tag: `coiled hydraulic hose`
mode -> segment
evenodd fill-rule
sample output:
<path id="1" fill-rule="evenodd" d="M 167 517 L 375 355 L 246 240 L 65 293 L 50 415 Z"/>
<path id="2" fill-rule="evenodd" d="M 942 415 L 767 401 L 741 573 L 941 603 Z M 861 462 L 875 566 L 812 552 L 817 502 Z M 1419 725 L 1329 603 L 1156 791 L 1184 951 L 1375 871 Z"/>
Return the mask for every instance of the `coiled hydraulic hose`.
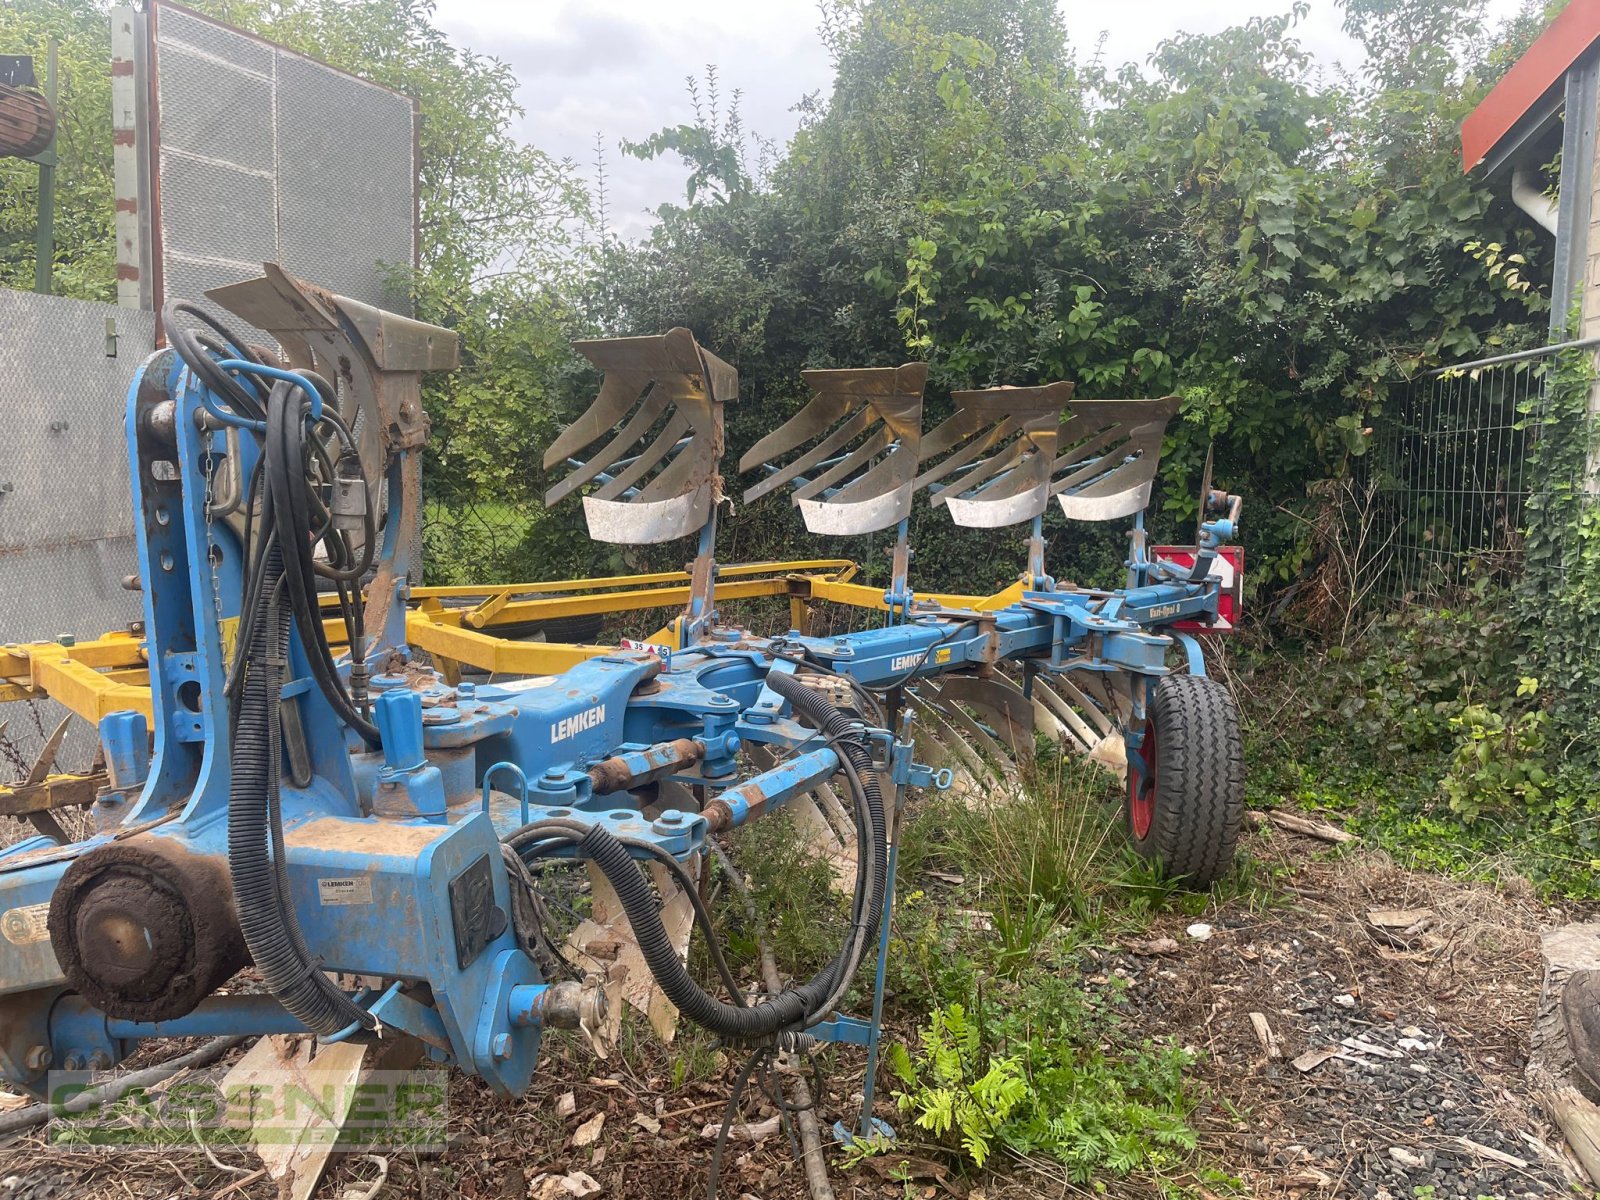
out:
<path id="1" fill-rule="evenodd" d="M 811 980 L 746 1008 L 726 1003 L 704 991 L 691 977 L 672 946 L 660 916 L 658 898 L 624 842 L 601 826 L 584 827 L 569 821 L 540 821 L 513 836 L 512 843 L 551 835 L 574 843 L 579 854 L 593 861 L 613 887 L 628 918 L 642 954 L 658 985 L 684 1016 L 729 1041 L 758 1044 L 774 1041 L 780 1033 L 801 1028 L 834 1006 L 852 978 L 866 950 L 876 940 L 887 877 L 887 826 L 883 798 L 868 754 L 854 737 L 858 727 L 820 693 L 783 673 L 773 673 L 767 683 L 839 750 L 842 766 L 865 813 L 865 828 L 859 829 L 858 890 L 853 906 L 851 934 L 834 958 Z"/>

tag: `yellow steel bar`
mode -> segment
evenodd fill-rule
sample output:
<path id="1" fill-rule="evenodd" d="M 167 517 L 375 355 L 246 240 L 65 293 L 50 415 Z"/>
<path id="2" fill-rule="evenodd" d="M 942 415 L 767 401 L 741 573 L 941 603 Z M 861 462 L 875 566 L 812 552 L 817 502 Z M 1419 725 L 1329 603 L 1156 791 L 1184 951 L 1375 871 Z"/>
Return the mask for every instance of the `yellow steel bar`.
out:
<path id="1" fill-rule="evenodd" d="M 67 646 L 53 642 L 10 644 L 0 648 L 0 702 L 47 698 L 54 698 L 75 713 L 93 722 L 110 712 L 131 708 L 151 715 L 147 671 L 139 637 L 125 632 L 114 632 L 94 640 Z"/>
<path id="2" fill-rule="evenodd" d="M 407 617 L 407 636 L 410 643 L 435 655 L 495 673 L 514 674 L 557 674 L 580 662 L 615 652 L 615 647 L 512 641 L 433 619 L 438 615 L 413 611 Z"/>
<path id="3" fill-rule="evenodd" d="M 34 658 L 41 654 L 70 659 L 94 668 L 142 667 L 146 661 L 140 637 L 121 631 L 107 634 L 91 641 L 78 642 L 68 646 L 55 642 L 18 643 L 0 646 L 0 678 L 15 683 L 26 683 L 30 675 Z"/>
<path id="4" fill-rule="evenodd" d="M 549 617 L 629 611 L 637 609 L 685 606 L 690 598 L 690 586 L 681 586 L 603 593 L 582 597 L 537 599 L 508 602 L 497 614 L 488 627 Z M 787 578 L 720 581 L 713 592 L 717 601 L 789 594 L 790 582 Z M 469 610 L 459 609 L 430 614 L 437 621 L 459 624 Z"/>
<path id="5" fill-rule="evenodd" d="M 55 647 L 56 654 L 39 653 L 32 656 L 32 686 L 92 723 L 113 712 L 127 710 L 141 711 L 149 719 L 153 719 L 150 688 L 119 682 L 81 661 L 60 656 L 61 647 Z"/>
<path id="6" fill-rule="evenodd" d="M 58 773 L 49 775 L 40 782 L 32 784 L 0 785 L 0 814 L 16 817 L 65 807 L 80 806 L 92 803 L 99 788 L 107 786 L 109 780 L 105 773 L 82 775 Z"/>
<path id="7" fill-rule="evenodd" d="M 999 592 L 978 602 L 974 607 L 980 611 L 996 611 L 1021 601 L 1025 588 L 1024 582 L 1017 581 Z"/>
<path id="8" fill-rule="evenodd" d="M 506 605 L 511 597 L 511 593 L 503 591 L 489 596 L 479 604 L 466 612 L 463 623 L 474 628 L 482 628 L 491 621 Z"/>
<path id="9" fill-rule="evenodd" d="M 411 589 L 412 600 L 481 597 L 498 594 L 512 595 L 608 588 L 626 588 L 689 581 L 689 574 L 683 570 L 632 575 L 496 585 L 423 586 Z M 737 578 L 751 575 L 820 572 L 845 583 L 860 570 L 853 561 L 844 559 L 819 559 L 723 565 L 718 566 L 719 578 Z"/>
<path id="10" fill-rule="evenodd" d="M 882 589 L 813 578 L 811 582 L 811 598 L 819 600 L 828 600 L 849 606 L 883 611 L 888 609 Z M 959 594 L 916 592 L 917 600 L 927 600 L 948 608 L 980 608 L 990 597 Z"/>

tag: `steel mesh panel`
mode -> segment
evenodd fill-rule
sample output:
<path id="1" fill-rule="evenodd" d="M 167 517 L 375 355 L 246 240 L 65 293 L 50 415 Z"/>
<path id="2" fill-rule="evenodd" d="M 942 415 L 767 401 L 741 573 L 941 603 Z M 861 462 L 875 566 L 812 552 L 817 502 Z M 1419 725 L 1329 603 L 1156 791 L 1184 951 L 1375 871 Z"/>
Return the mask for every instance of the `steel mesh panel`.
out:
<path id="1" fill-rule="evenodd" d="M 415 184 L 412 107 L 408 98 L 331 71 L 299 56 L 279 54 L 277 96 L 279 259 L 290 272 L 355 299 L 394 310 L 406 300 L 385 285 L 386 268 L 408 267 L 414 260 Z"/>
<path id="2" fill-rule="evenodd" d="M 0 412 L 5 413 L 5 436 L 0 439 L 0 642 L 47 640 L 66 634 L 85 640 L 142 619 L 142 597 L 121 587 L 122 578 L 137 571 L 124 425 L 125 399 L 133 375 L 153 347 L 155 315 L 102 304 L 0 289 Z M 64 712 L 57 704 L 0 703 L 0 722 L 7 726 L 0 748 L 0 776 L 11 777 L 13 756 L 32 758 Z M 86 767 L 95 739 L 87 724 L 76 723 L 60 761 L 71 767 Z M 107 356 L 107 319 L 115 322 L 116 356 Z"/>
<path id="3" fill-rule="evenodd" d="M 272 180 L 213 162 L 195 159 L 173 152 L 163 152 L 162 222 L 167 229 L 184 231 L 181 237 L 169 238 L 165 263 L 168 296 L 200 297 L 198 292 L 185 290 L 196 264 L 220 260 L 252 265 L 251 275 L 260 275 L 260 264 L 277 254 L 276 201 Z"/>
<path id="4" fill-rule="evenodd" d="M 274 168 L 273 99 L 272 63 L 269 55 L 264 73 L 214 58 L 163 39 L 163 72 L 169 77 L 161 111 L 161 136 L 164 146 L 192 152 L 206 151 L 211 158 L 226 160 L 269 179 Z M 164 187 L 162 201 L 170 199 Z"/>
<path id="5" fill-rule="evenodd" d="M 151 8 L 159 8 L 159 36 L 163 45 L 176 45 L 200 54 L 210 55 L 241 68 L 270 76 L 273 70 L 274 46 L 174 5 L 160 4 Z"/>
<path id="6" fill-rule="evenodd" d="M 1525 507 L 1533 481 L 1527 477 L 1527 451 L 1536 432 L 1548 359 L 1539 358 L 1469 371 L 1420 377 L 1409 384 L 1399 405 L 1379 426 L 1364 468 L 1374 496 L 1375 519 L 1384 535 L 1370 539 L 1383 559 L 1385 591 L 1396 599 L 1435 594 L 1466 585 L 1485 573 L 1515 575 L 1520 571 Z"/>
<path id="7" fill-rule="evenodd" d="M 262 262 L 272 261 L 322 287 L 363 302 L 405 313 L 407 299 L 385 286 L 388 269 L 414 262 L 416 183 L 413 110 L 410 99 L 249 36 L 165 3 L 156 7 L 155 80 L 159 114 L 160 252 L 163 298 L 178 298 L 203 303 L 206 289 L 255 277 Z M 267 341 L 260 332 L 241 327 L 241 335 Z"/>

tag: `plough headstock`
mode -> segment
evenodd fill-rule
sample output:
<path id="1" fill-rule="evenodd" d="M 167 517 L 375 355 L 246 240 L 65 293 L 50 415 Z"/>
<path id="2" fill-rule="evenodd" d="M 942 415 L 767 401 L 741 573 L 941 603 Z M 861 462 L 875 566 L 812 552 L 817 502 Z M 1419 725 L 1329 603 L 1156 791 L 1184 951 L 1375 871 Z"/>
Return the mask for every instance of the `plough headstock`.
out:
<path id="1" fill-rule="evenodd" d="M 689 329 L 677 328 L 663 335 L 580 341 L 574 347 L 606 374 L 596 400 L 551 446 L 543 459 L 546 470 L 572 458 L 610 434 L 610 439 L 546 493 L 546 504 L 553 504 L 587 484 L 600 481 L 601 487 L 583 498 L 589 532 L 597 540 L 625 544 L 660 543 L 700 531 L 722 494 L 719 467 L 723 446 L 723 404 L 737 397 L 738 371 L 698 345 Z"/>
<path id="2" fill-rule="evenodd" d="M 768 466 L 773 472 L 744 492 L 747 504 L 798 480 L 792 495 L 810 532 L 837 535 L 865 534 L 890 527 L 909 517 L 920 453 L 922 401 L 927 375 L 927 364 L 913 363 L 894 368 L 811 370 L 801 374 L 815 395 L 795 417 L 756 443 L 740 460 L 741 473 Z M 779 468 L 772 465 L 813 440 L 812 447 Z"/>

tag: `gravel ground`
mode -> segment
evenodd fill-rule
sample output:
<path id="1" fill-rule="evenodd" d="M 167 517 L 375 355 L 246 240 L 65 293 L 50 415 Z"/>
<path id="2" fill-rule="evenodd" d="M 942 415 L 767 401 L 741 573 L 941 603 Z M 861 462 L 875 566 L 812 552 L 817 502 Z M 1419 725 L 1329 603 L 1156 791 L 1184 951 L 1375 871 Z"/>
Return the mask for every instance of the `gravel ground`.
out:
<path id="1" fill-rule="evenodd" d="M 1399 869 L 1380 856 L 1359 855 L 1332 862 L 1305 840 L 1278 836 L 1269 850 L 1257 842 L 1252 849 L 1289 864 L 1288 903 L 1251 912 L 1225 905 L 1202 918 L 1212 931 L 1202 942 L 1179 921 L 1163 922 L 1142 945 L 1102 958 L 1095 978 L 1126 978 L 1124 1001 L 1151 1031 L 1169 1033 L 1200 1051 L 1213 1098 L 1199 1114 L 1207 1147 L 1258 1197 L 1321 1195 L 1387 1200 L 1543 1196 L 1565 1192 L 1574 1167 L 1528 1094 L 1522 1077 L 1528 1030 L 1542 981 L 1537 932 L 1540 922 L 1559 918 L 1534 904 L 1527 886 L 1514 881 L 1504 889 L 1453 884 Z M 1429 913 L 1421 928 L 1402 938 L 1371 923 L 1371 911 L 1403 909 Z M 1270 1029 L 1270 1052 L 1250 1014 Z M 1524 1164 L 1494 1160 L 1493 1151 Z"/>

